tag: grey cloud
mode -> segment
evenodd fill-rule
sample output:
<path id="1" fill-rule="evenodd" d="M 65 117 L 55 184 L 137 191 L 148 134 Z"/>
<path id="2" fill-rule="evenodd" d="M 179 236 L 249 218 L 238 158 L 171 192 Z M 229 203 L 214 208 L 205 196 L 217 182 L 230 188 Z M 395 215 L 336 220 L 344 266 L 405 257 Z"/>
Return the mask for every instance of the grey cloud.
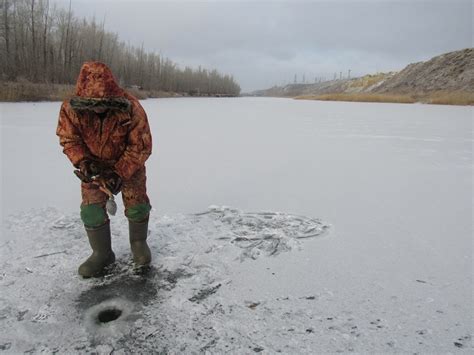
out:
<path id="1" fill-rule="evenodd" d="M 103 1 L 73 0 L 73 9 L 78 16 L 95 16 L 100 20 L 106 14 L 106 26 L 109 30 L 118 32 L 121 38 L 138 46 L 143 42 L 146 49 L 160 52 L 183 65 L 214 67 L 221 71 L 232 73 L 246 91 L 292 80 L 295 73 L 301 76 L 305 72 L 308 79 L 317 76 L 332 76 L 334 72 L 352 70 L 354 75 L 380 71 L 400 69 L 408 63 L 427 59 L 440 53 L 472 46 L 472 4 L 471 0 L 393 1 L 270 1 L 246 2 L 126 1 Z M 59 1 L 65 8 L 69 1 Z"/>

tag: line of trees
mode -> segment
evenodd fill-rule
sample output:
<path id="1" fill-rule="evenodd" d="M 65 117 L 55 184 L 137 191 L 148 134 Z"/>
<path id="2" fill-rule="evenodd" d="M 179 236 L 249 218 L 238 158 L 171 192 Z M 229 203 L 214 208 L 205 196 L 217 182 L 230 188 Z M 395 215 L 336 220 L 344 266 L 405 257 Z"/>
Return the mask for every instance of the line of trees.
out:
<path id="1" fill-rule="evenodd" d="M 157 90 L 204 95 L 239 95 L 241 89 L 232 76 L 221 74 L 215 70 L 210 71 L 202 68 L 194 69 L 186 66 L 183 70 L 175 63 L 159 54 L 146 52 L 143 45 L 136 47 L 121 41 L 116 33 L 105 31 L 105 19 L 97 24 L 95 17 L 91 20 L 77 18 L 71 10 L 71 2 L 68 9 L 58 8 L 48 0 L 0 0 L 1 11 L 0 30 L 0 80 L 7 81 L 27 80 L 36 83 L 74 84 L 83 62 L 91 60 L 101 61 L 109 65 L 122 86 L 137 86 L 147 90 Z"/>

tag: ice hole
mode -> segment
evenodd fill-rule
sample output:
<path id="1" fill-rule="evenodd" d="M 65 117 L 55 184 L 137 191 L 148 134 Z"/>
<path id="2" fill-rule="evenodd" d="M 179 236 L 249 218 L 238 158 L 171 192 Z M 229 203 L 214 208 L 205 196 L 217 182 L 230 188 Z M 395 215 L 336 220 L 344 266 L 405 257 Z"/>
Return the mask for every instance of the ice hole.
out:
<path id="1" fill-rule="evenodd" d="M 122 311 L 120 309 L 114 308 L 109 308 L 111 309 L 106 309 L 102 311 L 98 314 L 98 319 L 100 323 L 107 323 L 113 321 L 117 319 L 122 315 Z"/>

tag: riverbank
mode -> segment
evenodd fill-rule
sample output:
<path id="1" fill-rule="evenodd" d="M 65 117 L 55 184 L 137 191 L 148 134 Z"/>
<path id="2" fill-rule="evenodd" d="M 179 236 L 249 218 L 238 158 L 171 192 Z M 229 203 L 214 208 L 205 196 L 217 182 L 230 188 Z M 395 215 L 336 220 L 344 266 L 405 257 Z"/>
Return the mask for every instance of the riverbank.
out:
<path id="1" fill-rule="evenodd" d="M 317 95 L 302 95 L 294 97 L 294 99 L 301 100 L 339 101 L 356 102 L 368 102 L 391 103 L 422 103 L 429 104 L 452 105 L 462 105 L 460 106 L 474 105 L 474 93 L 460 91 L 452 92 L 438 91 L 424 94 L 405 94 L 375 93 L 333 93 Z"/>
<path id="2" fill-rule="evenodd" d="M 61 101 L 73 95 L 75 86 L 66 84 L 32 83 L 28 81 L 21 81 L 17 82 L 2 82 L 0 88 L 0 102 L 26 102 L 49 101 Z M 146 90 L 135 88 L 126 88 L 127 91 L 139 99 L 156 98 L 187 97 L 191 96 L 196 97 L 229 97 L 229 95 L 221 94 L 202 94 L 183 92 L 172 92 L 157 90 Z"/>
<path id="3" fill-rule="evenodd" d="M 248 95 L 252 96 L 283 97 L 312 100 L 367 102 L 402 103 L 422 103 L 448 105 L 474 105 L 474 48 L 467 48 L 462 50 L 442 54 L 427 61 L 409 64 L 402 70 L 398 72 L 393 72 L 370 74 L 354 78 L 341 76 L 332 80 L 320 80 L 314 83 L 296 83 L 273 87 L 268 89 L 254 91 Z"/>

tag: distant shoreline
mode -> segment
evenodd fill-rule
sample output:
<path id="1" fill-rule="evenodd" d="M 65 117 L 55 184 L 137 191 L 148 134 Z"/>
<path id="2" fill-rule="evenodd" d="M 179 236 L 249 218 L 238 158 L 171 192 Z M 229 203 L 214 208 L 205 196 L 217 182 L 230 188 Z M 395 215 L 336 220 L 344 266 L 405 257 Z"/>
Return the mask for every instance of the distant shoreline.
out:
<path id="1" fill-rule="evenodd" d="M 436 91 L 419 94 L 395 93 L 366 93 L 362 92 L 352 93 L 334 93 L 287 96 L 274 95 L 256 96 L 259 97 L 292 98 L 298 100 L 333 101 L 352 102 L 383 103 L 416 103 L 446 105 L 454 105 L 465 106 L 474 105 L 474 93 L 465 91 L 457 90 L 459 91 Z M 0 88 L 0 102 L 19 102 L 62 101 L 73 95 L 75 85 L 59 84 L 34 83 L 26 82 L 2 82 Z M 220 94 L 206 95 L 200 95 L 196 94 L 146 90 L 134 88 L 125 88 L 125 90 L 141 100 L 157 98 L 207 97 L 246 97 L 244 96 L 256 97 L 253 95 L 249 95 L 233 96 Z"/>
<path id="2" fill-rule="evenodd" d="M 75 86 L 66 84 L 31 83 L 27 81 L 21 82 L 1 82 L 0 91 L 0 102 L 28 102 L 51 101 L 62 101 L 73 95 Z M 159 91 L 153 90 L 146 90 L 126 87 L 125 90 L 136 97 L 141 100 L 151 98 L 196 97 L 237 97 L 223 94 L 200 95 L 196 93 Z"/>
<path id="3" fill-rule="evenodd" d="M 320 80 L 314 83 L 295 83 L 282 86 L 274 86 L 268 89 L 253 91 L 250 96 L 285 97 L 310 100 L 341 101 L 403 103 L 420 103 L 450 105 L 474 105 L 474 47 L 442 54 L 434 57 L 424 62 L 413 63 L 408 65 L 402 70 L 398 72 L 393 72 L 370 74 L 355 78 L 347 77 L 337 79 L 336 74 L 333 80 Z"/>
<path id="4" fill-rule="evenodd" d="M 383 103 L 403 103 L 407 104 L 414 103 L 445 105 L 454 105 L 465 106 L 474 105 L 474 93 L 462 91 L 448 92 L 450 91 L 437 91 L 423 94 L 389 94 L 367 93 L 339 93 L 315 95 L 300 95 L 293 98 L 297 100 L 308 100 L 331 101 L 358 102 Z"/>

